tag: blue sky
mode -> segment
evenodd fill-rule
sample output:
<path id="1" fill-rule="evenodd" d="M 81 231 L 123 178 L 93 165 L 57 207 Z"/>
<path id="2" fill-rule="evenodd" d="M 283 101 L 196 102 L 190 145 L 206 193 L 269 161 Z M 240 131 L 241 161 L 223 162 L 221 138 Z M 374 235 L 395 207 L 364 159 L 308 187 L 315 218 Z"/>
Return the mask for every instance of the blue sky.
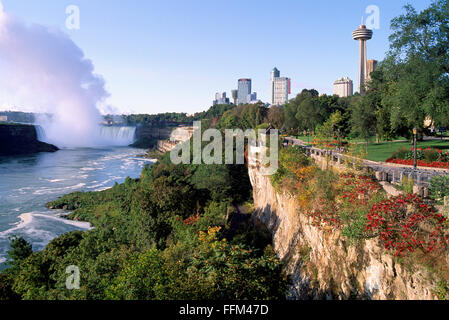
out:
<path id="1" fill-rule="evenodd" d="M 104 77 L 107 89 L 111 95 L 107 102 L 122 112 L 146 113 L 177 112 L 191 113 L 205 110 L 211 105 L 215 92 L 226 91 L 230 96 L 230 91 L 236 88 L 238 78 L 253 78 L 253 89 L 264 102 L 269 100 L 270 82 L 270 72 L 275 65 L 281 72 L 281 76 L 292 77 L 292 97 L 305 88 L 314 88 L 323 93 L 332 94 L 332 82 L 340 77 L 348 76 L 356 82 L 358 45 L 351 37 L 352 31 L 358 27 L 368 5 L 377 5 L 380 10 L 380 30 L 374 30 L 374 37 L 368 44 L 368 58 L 382 60 L 389 46 L 390 20 L 403 12 L 402 7 L 409 2 L 420 11 L 430 4 L 431 0 L 346 0 L 342 1 L 320 0 L 309 1 L 303 0 L 158 0 L 2 0 L 5 10 L 27 22 L 55 26 L 65 31 L 94 63 L 96 72 Z M 65 12 L 68 5 L 77 5 L 80 10 L 80 30 L 67 30 L 65 24 L 67 16 Z"/>

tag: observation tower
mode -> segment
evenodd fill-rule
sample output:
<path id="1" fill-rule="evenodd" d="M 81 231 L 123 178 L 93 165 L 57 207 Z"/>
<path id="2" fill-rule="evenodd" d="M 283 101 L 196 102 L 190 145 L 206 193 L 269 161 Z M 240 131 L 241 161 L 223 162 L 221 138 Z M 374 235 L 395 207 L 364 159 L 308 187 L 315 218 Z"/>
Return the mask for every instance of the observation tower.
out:
<path id="1" fill-rule="evenodd" d="M 360 42 L 360 46 L 359 69 L 359 93 L 364 95 L 364 90 L 366 79 L 368 75 L 367 64 L 367 41 L 371 39 L 373 35 L 373 31 L 365 27 L 362 17 L 362 24 L 352 33 L 353 39 Z"/>

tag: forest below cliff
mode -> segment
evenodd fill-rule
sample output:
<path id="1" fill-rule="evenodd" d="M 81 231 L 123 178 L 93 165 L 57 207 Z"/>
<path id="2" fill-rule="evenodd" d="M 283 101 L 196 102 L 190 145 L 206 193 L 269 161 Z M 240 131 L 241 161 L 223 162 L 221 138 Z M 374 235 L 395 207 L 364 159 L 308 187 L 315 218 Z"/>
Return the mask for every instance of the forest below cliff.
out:
<path id="1" fill-rule="evenodd" d="M 167 153 L 159 162 L 143 170 L 139 179 L 128 179 L 123 183 L 105 191 L 69 194 L 48 204 L 47 207 L 71 210 L 70 219 L 89 221 L 94 225 L 94 229 L 86 232 L 73 232 L 65 234 L 51 241 L 43 251 L 34 252 L 29 244 L 21 237 L 12 238 L 9 254 L 9 268 L 0 274 L 0 299 L 205 299 L 284 299 L 287 282 L 281 261 L 277 258 L 271 246 L 271 237 L 266 231 L 253 229 L 249 217 L 235 208 L 242 203 L 251 208 L 251 188 L 246 165 L 173 165 Z M 77 266 L 80 271 L 80 290 L 70 290 L 66 288 L 67 266 Z"/>

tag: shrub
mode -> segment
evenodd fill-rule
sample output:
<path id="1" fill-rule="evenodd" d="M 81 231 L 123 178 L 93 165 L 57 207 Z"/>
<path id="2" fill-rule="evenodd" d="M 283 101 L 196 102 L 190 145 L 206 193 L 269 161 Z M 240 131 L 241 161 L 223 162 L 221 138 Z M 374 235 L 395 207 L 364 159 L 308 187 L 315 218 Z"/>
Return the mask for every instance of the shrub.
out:
<path id="1" fill-rule="evenodd" d="M 296 146 L 291 148 L 281 149 L 279 155 L 279 169 L 275 174 L 271 176 L 271 180 L 275 188 L 279 189 L 281 185 L 287 184 L 290 190 L 297 190 L 303 182 L 309 180 L 314 174 L 314 168 L 310 165 L 311 161 L 302 148 Z"/>
<path id="2" fill-rule="evenodd" d="M 407 251 L 413 252 L 418 249 L 425 253 L 433 252 L 443 248 L 447 248 L 448 238 L 443 230 L 446 226 L 446 219 L 440 214 L 435 213 L 433 208 L 423 203 L 421 199 L 415 195 L 411 194 L 406 196 L 399 196 L 375 204 L 372 208 L 367 217 L 368 221 L 366 228 L 366 232 L 374 237 L 380 235 L 380 239 L 386 249 L 395 251 L 395 256 L 401 256 Z"/>
<path id="3" fill-rule="evenodd" d="M 431 197 L 436 200 L 444 198 L 444 197 L 449 195 L 449 176 L 433 176 L 430 182 L 430 187 L 429 189 Z"/>
<path id="4" fill-rule="evenodd" d="M 428 162 L 434 162 L 438 161 L 440 157 L 440 153 L 437 150 L 429 148 L 429 149 L 424 150 L 423 157 L 424 155 L 424 160 Z"/>
<path id="5" fill-rule="evenodd" d="M 408 178 L 405 176 L 403 176 L 401 183 L 402 190 L 407 194 L 413 194 L 414 180 L 412 177 Z"/>
<path id="6" fill-rule="evenodd" d="M 399 150 L 393 153 L 391 158 L 398 159 L 407 159 L 407 154 L 408 156 L 409 152 L 408 150 L 404 148 L 400 148 Z"/>

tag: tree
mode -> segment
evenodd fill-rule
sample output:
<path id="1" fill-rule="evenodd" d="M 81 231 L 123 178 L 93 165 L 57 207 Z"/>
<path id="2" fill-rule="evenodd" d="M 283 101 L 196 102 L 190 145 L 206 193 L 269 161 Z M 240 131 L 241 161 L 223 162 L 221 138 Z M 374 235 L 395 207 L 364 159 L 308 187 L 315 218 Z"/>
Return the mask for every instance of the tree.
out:
<path id="1" fill-rule="evenodd" d="M 354 132 L 365 140 L 367 145 L 369 141 L 370 137 L 376 134 L 377 123 L 376 114 L 375 102 L 371 98 L 372 96 L 362 98 L 355 102 L 354 107 L 352 114 L 352 124 Z"/>
<path id="2" fill-rule="evenodd" d="M 324 124 L 317 129 L 318 133 L 318 135 L 322 138 L 340 139 L 342 137 L 343 125 L 343 119 L 342 115 L 340 111 L 335 111 Z"/>
<path id="3" fill-rule="evenodd" d="M 311 96 L 302 100 L 298 106 L 296 115 L 295 116 L 299 123 L 299 127 L 301 130 L 314 131 L 318 125 L 322 123 L 324 119 L 323 114 L 323 110 L 320 104 L 316 98 Z"/>
<path id="4" fill-rule="evenodd" d="M 307 130 L 314 130 L 316 125 L 322 120 L 320 106 L 315 102 L 319 94 L 317 90 L 312 89 L 310 90 L 304 89 L 297 97 L 289 102 L 284 108 L 285 126 L 288 130 L 292 129 Z"/>
<path id="5" fill-rule="evenodd" d="M 276 106 L 272 106 L 268 111 L 268 116 L 267 114 L 268 122 L 270 123 L 277 129 L 281 130 L 284 124 L 284 112 L 282 107 Z"/>
<path id="6" fill-rule="evenodd" d="M 240 118 L 240 122 L 242 126 L 241 130 L 242 129 L 254 129 L 259 125 L 265 122 L 265 119 L 268 111 L 264 104 L 259 103 L 255 104 L 245 105 L 241 113 Z"/>
<path id="7" fill-rule="evenodd" d="M 430 7 L 419 13 L 410 5 L 405 6 L 406 13 L 392 20 L 391 26 L 393 33 L 390 37 L 390 52 L 384 63 L 389 89 L 383 100 L 391 109 L 391 122 L 394 128 L 399 128 L 405 121 L 409 129 L 413 127 L 423 129 L 425 119 L 430 118 L 437 125 L 448 124 L 449 118 L 449 0 L 438 0 L 431 3 Z"/>
<path id="8" fill-rule="evenodd" d="M 164 268 L 160 252 L 154 249 L 141 254 L 136 254 L 125 261 L 119 273 L 114 279 L 108 288 L 106 288 L 106 298 L 116 300 L 152 300 L 159 298 L 163 295 L 164 287 L 168 280 Z"/>
<path id="9" fill-rule="evenodd" d="M 299 124 L 298 120 L 296 119 L 297 107 L 296 103 L 292 101 L 291 101 L 284 106 L 284 117 L 285 121 L 284 122 L 284 127 L 286 130 L 290 130 L 294 128 L 298 128 Z"/>
<path id="10" fill-rule="evenodd" d="M 15 236 L 10 239 L 10 249 L 11 250 L 7 251 L 8 257 L 8 262 L 13 268 L 17 267 L 27 258 L 33 253 L 32 245 L 25 240 L 22 236 Z"/>

